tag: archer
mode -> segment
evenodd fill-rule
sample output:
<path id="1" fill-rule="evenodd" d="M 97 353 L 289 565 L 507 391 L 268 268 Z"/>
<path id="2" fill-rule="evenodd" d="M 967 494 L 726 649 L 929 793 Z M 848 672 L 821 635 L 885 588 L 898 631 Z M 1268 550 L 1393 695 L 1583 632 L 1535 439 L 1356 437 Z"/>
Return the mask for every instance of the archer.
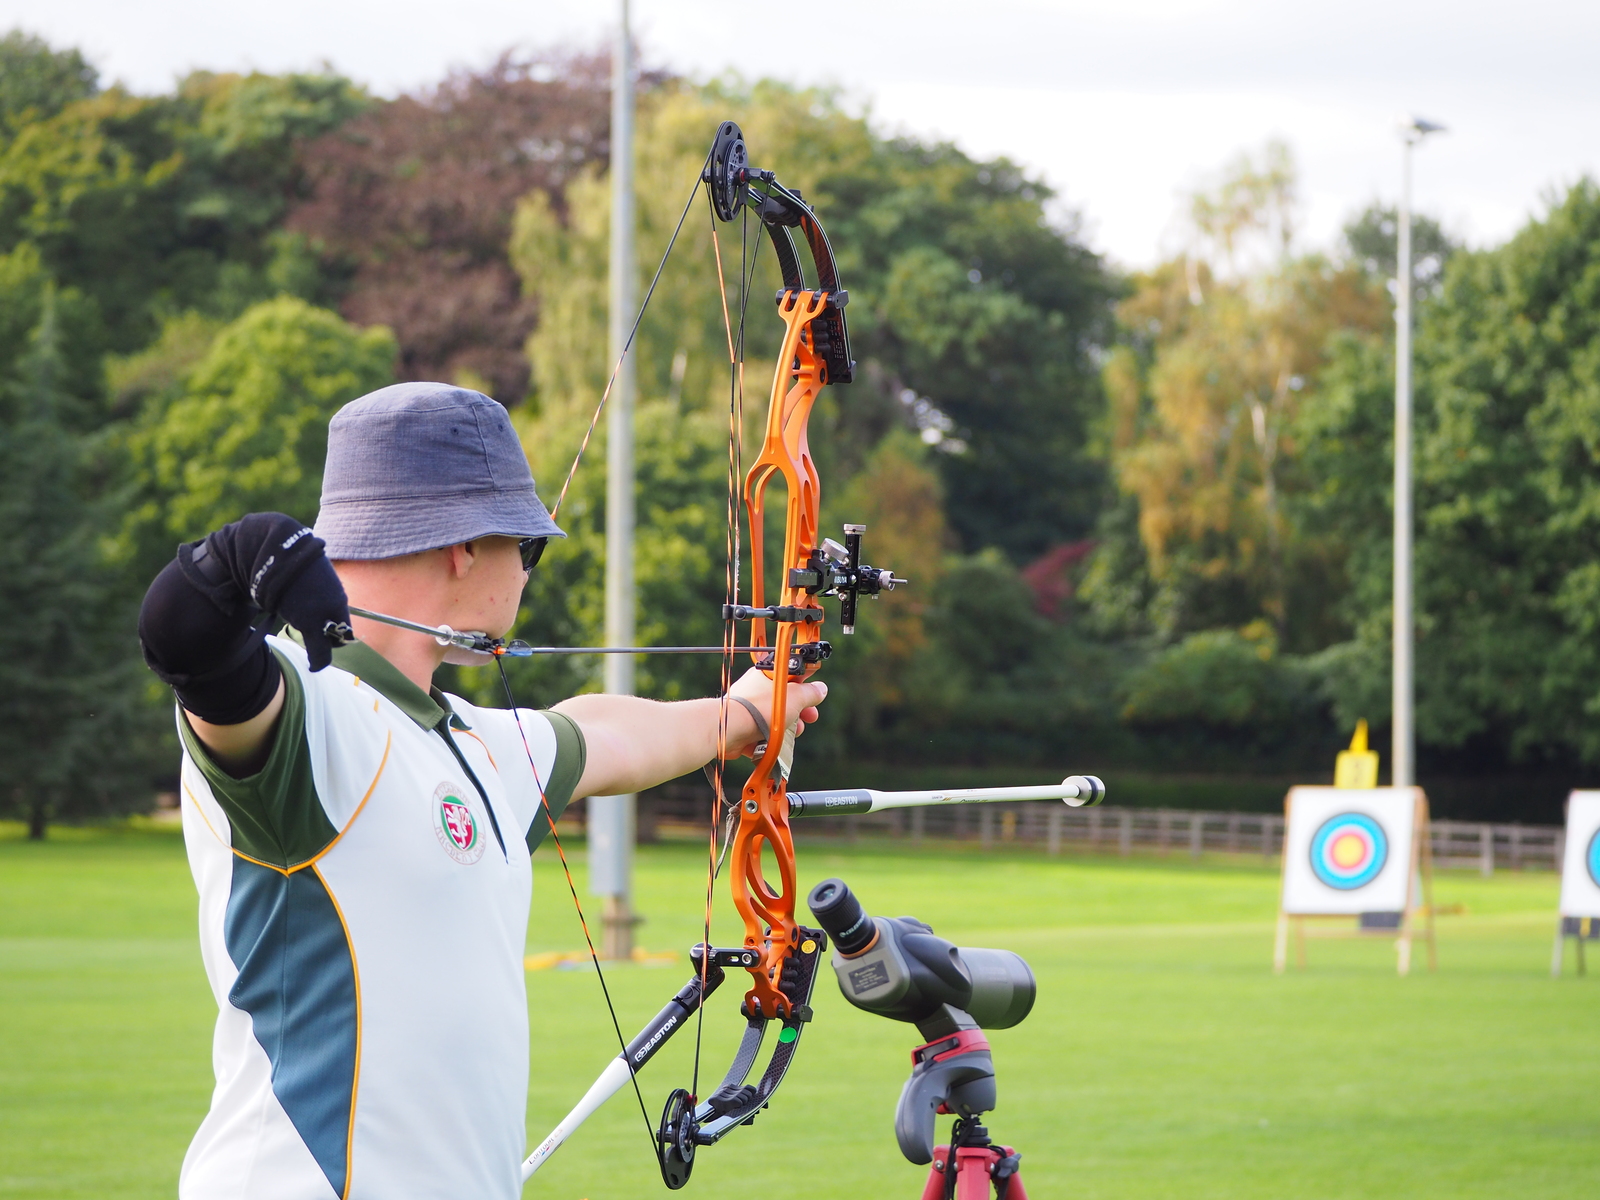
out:
<path id="1" fill-rule="evenodd" d="M 389 386 L 346 405 L 331 421 L 321 509 L 314 531 L 279 513 L 254 513 L 180 549 L 147 592 L 138 628 L 147 664 L 177 693 L 185 842 L 200 897 L 201 953 L 217 1003 L 212 1104 L 184 1159 L 179 1188 L 184 1200 L 511 1197 L 521 1195 L 529 1037 L 523 958 L 531 892 L 530 854 L 573 798 L 635 792 L 758 746 L 779 695 L 797 730 L 816 720 L 825 684 L 790 681 L 786 694 L 754 666 L 719 697 L 673 703 L 610 695 L 578 695 L 545 712 L 481 708 L 433 687 L 433 673 L 455 650 L 445 639 L 350 615 L 351 604 L 422 624 L 483 631 L 480 643 L 499 647 L 516 618 L 523 587 L 550 537 L 565 537 L 541 501 L 505 409 L 485 395 L 439 383 Z"/>

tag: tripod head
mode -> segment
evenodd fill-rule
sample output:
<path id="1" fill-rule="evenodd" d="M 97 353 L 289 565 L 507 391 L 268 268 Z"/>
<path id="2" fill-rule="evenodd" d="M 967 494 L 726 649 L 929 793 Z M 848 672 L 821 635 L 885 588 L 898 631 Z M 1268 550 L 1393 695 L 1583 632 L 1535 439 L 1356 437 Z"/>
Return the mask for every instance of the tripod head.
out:
<path id="1" fill-rule="evenodd" d="M 846 1000 L 865 1011 L 916 1025 L 925 1042 L 913 1052 L 913 1071 L 904 1088 L 896 1112 L 896 1137 L 903 1155 L 914 1164 L 927 1164 L 933 1157 L 935 1118 L 941 1112 L 956 1114 L 971 1126 L 996 1104 L 996 1087 L 992 1056 L 982 1028 L 1008 1028 L 1019 1024 L 1030 1012 L 1036 996 L 1036 981 L 1026 962 L 1014 953 L 999 949 L 961 948 L 933 934 L 932 927 L 911 917 L 871 918 L 845 883 L 835 877 L 818 884 L 807 897 L 810 909 L 834 942 L 832 964 Z"/>

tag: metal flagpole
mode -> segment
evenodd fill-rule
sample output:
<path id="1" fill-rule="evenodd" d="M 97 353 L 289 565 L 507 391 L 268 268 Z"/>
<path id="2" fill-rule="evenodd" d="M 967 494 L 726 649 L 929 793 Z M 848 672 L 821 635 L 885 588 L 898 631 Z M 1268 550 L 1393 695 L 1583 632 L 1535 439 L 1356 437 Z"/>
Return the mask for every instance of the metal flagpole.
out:
<path id="1" fill-rule="evenodd" d="M 635 645 L 634 527 L 635 522 L 634 415 L 636 373 L 632 353 L 623 358 L 636 301 L 633 126 L 634 118 L 633 67 L 628 0 L 619 0 L 619 16 L 613 55 L 610 161 L 611 191 L 611 231 L 609 277 L 609 362 L 622 360 L 609 403 L 606 521 L 605 638 L 607 645 L 623 647 Z M 614 960 L 631 957 L 634 919 L 630 906 L 636 796 L 590 797 L 587 807 L 592 892 L 604 898 L 603 956 Z M 604 692 L 631 696 L 635 686 L 635 662 L 630 654 L 607 655 L 603 676 Z"/>
<path id="2" fill-rule="evenodd" d="M 1412 330 L 1411 199 L 1412 148 L 1429 133 L 1443 131 L 1443 126 L 1412 116 L 1400 123 L 1403 145 L 1401 194 L 1397 221 L 1396 332 L 1393 534 L 1392 728 L 1391 781 L 1394 786 L 1412 786 L 1415 781 L 1414 683 L 1413 631 L 1414 627 L 1413 573 L 1412 392 Z"/>

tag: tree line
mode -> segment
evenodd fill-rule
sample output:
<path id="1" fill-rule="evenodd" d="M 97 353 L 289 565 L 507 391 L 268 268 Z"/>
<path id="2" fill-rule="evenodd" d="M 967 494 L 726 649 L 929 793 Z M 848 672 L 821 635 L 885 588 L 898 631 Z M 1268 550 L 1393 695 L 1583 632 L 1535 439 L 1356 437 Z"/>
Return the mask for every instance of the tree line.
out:
<path id="1" fill-rule="evenodd" d="M 978 161 L 948 145 L 880 135 L 829 91 L 731 79 L 698 83 L 656 70 L 641 77 L 637 145 L 639 261 L 654 269 L 719 119 L 740 119 L 758 164 L 775 167 L 824 217 L 848 288 L 858 381 L 826 392 L 811 426 L 827 524 L 866 522 L 871 555 L 915 582 L 869 608 L 829 664 L 830 717 L 807 738 L 805 770 L 819 784 L 961 768 L 1003 774 L 1056 768 L 1320 776 L 1356 718 L 1386 721 L 1394 215 L 1377 204 L 1352 219 L 1339 246 L 1308 249 L 1297 235 L 1294 163 L 1282 146 L 1240 158 L 1191 199 L 1185 251 L 1147 272 L 1121 273 L 1094 253 L 1042 183 L 1006 160 Z M 603 62 L 583 55 L 512 56 L 390 100 L 333 74 L 192 74 L 158 96 L 105 87 L 82 55 L 13 31 L 0 41 L 0 497 L 4 508 L 0 810 L 33 824 L 143 808 L 174 772 L 170 700 L 141 667 L 132 624 L 144 586 L 176 545 L 255 508 L 315 518 L 328 416 L 350 398 L 398 379 L 437 378 L 489 392 L 512 411 L 543 492 L 558 491 L 606 380 L 608 84 Z M 1503 247 L 1467 252 L 1425 218 L 1417 224 L 1418 724 L 1426 773 L 1523 772 L 1575 778 L 1600 756 L 1591 627 L 1600 616 L 1600 561 L 1588 544 L 1600 401 L 1596 298 L 1600 192 L 1581 180 Z M 642 641 L 715 642 L 724 583 L 730 376 L 717 262 L 737 321 L 736 262 L 749 268 L 743 453 L 753 454 L 777 343 L 772 256 L 694 207 L 638 336 L 639 608 Z M 545 644 L 591 644 L 600 637 L 605 518 L 603 428 L 561 511 L 571 536 L 536 572 L 518 634 Z M 546 703 L 599 682 L 593 659 L 516 663 L 518 695 Z M 641 663 L 641 687 L 666 698 L 714 689 L 718 664 L 666 658 Z M 492 703 L 490 682 L 463 668 L 449 686 Z"/>

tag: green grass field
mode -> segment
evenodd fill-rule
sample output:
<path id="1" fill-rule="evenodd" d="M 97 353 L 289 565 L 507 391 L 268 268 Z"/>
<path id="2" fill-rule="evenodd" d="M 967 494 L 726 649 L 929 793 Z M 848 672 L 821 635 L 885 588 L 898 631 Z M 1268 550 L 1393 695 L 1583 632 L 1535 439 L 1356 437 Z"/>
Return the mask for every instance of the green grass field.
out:
<path id="1" fill-rule="evenodd" d="M 1024 1177 L 1035 1200 L 1057 1197 L 1592 1197 L 1600 1191 L 1600 981 L 1547 978 L 1556 882 L 1550 875 L 1441 876 L 1436 900 L 1467 911 L 1440 919 L 1440 973 L 1396 979 L 1390 941 L 1312 942 L 1310 970 L 1275 979 L 1269 972 L 1277 871 L 1252 862 L 1088 858 L 862 845 L 801 847 L 802 883 L 840 874 L 875 912 L 918 915 L 958 942 L 1018 950 L 1038 973 L 1040 1002 L 1022 1027 L 992 1034 L 1001 1094 L 990 1129 L 1023 1151 Z M 0 1197 L 171 1197 L 183 1151 L 208 1102 L 211 1005 L 195 946 L 195 898 L 177 834 L 153 829 L 58 831 L 39 846 L 0 826 Z M 686 1196 L 915 1197 L 925 1174 L 898 1157 L 891 1118 L 916 1031 L 848 1008 L 828 974 L 818 986 L 817 1015 L 790 1079 L 767 1114 L 702 1155 Z M 617 1048 L 591 971 L 530 973 L 533 1036 L 530 1141 L 543 1137 Z M 625 1092 L 585 1126 L 526 1191 L 529 1197 L 600 1200 L 661 1194 L 636 1102 Z M 637 904 L 649 917 L 640 938 L 649 949 L 682 949 L 697 939 L 704 850 L 670 844 L 641 852 Z M 529 950 L 570 950 L 582 945 L 559 866 L 540 851 Z M 629 1035 L 688 977 L 686 958 L 669 968 L 618 967 L 607 976 Z M 731 978 L 707 1014 L 706 1076 L 721 1074 L 738 1030 L 738 981 Z M 689 1084 L 690 1039 L 681 1036 L 641 1076 L 653 1121 L 669 1088 Z M 735 942 L 723 905 L 719 941 Z"/>

